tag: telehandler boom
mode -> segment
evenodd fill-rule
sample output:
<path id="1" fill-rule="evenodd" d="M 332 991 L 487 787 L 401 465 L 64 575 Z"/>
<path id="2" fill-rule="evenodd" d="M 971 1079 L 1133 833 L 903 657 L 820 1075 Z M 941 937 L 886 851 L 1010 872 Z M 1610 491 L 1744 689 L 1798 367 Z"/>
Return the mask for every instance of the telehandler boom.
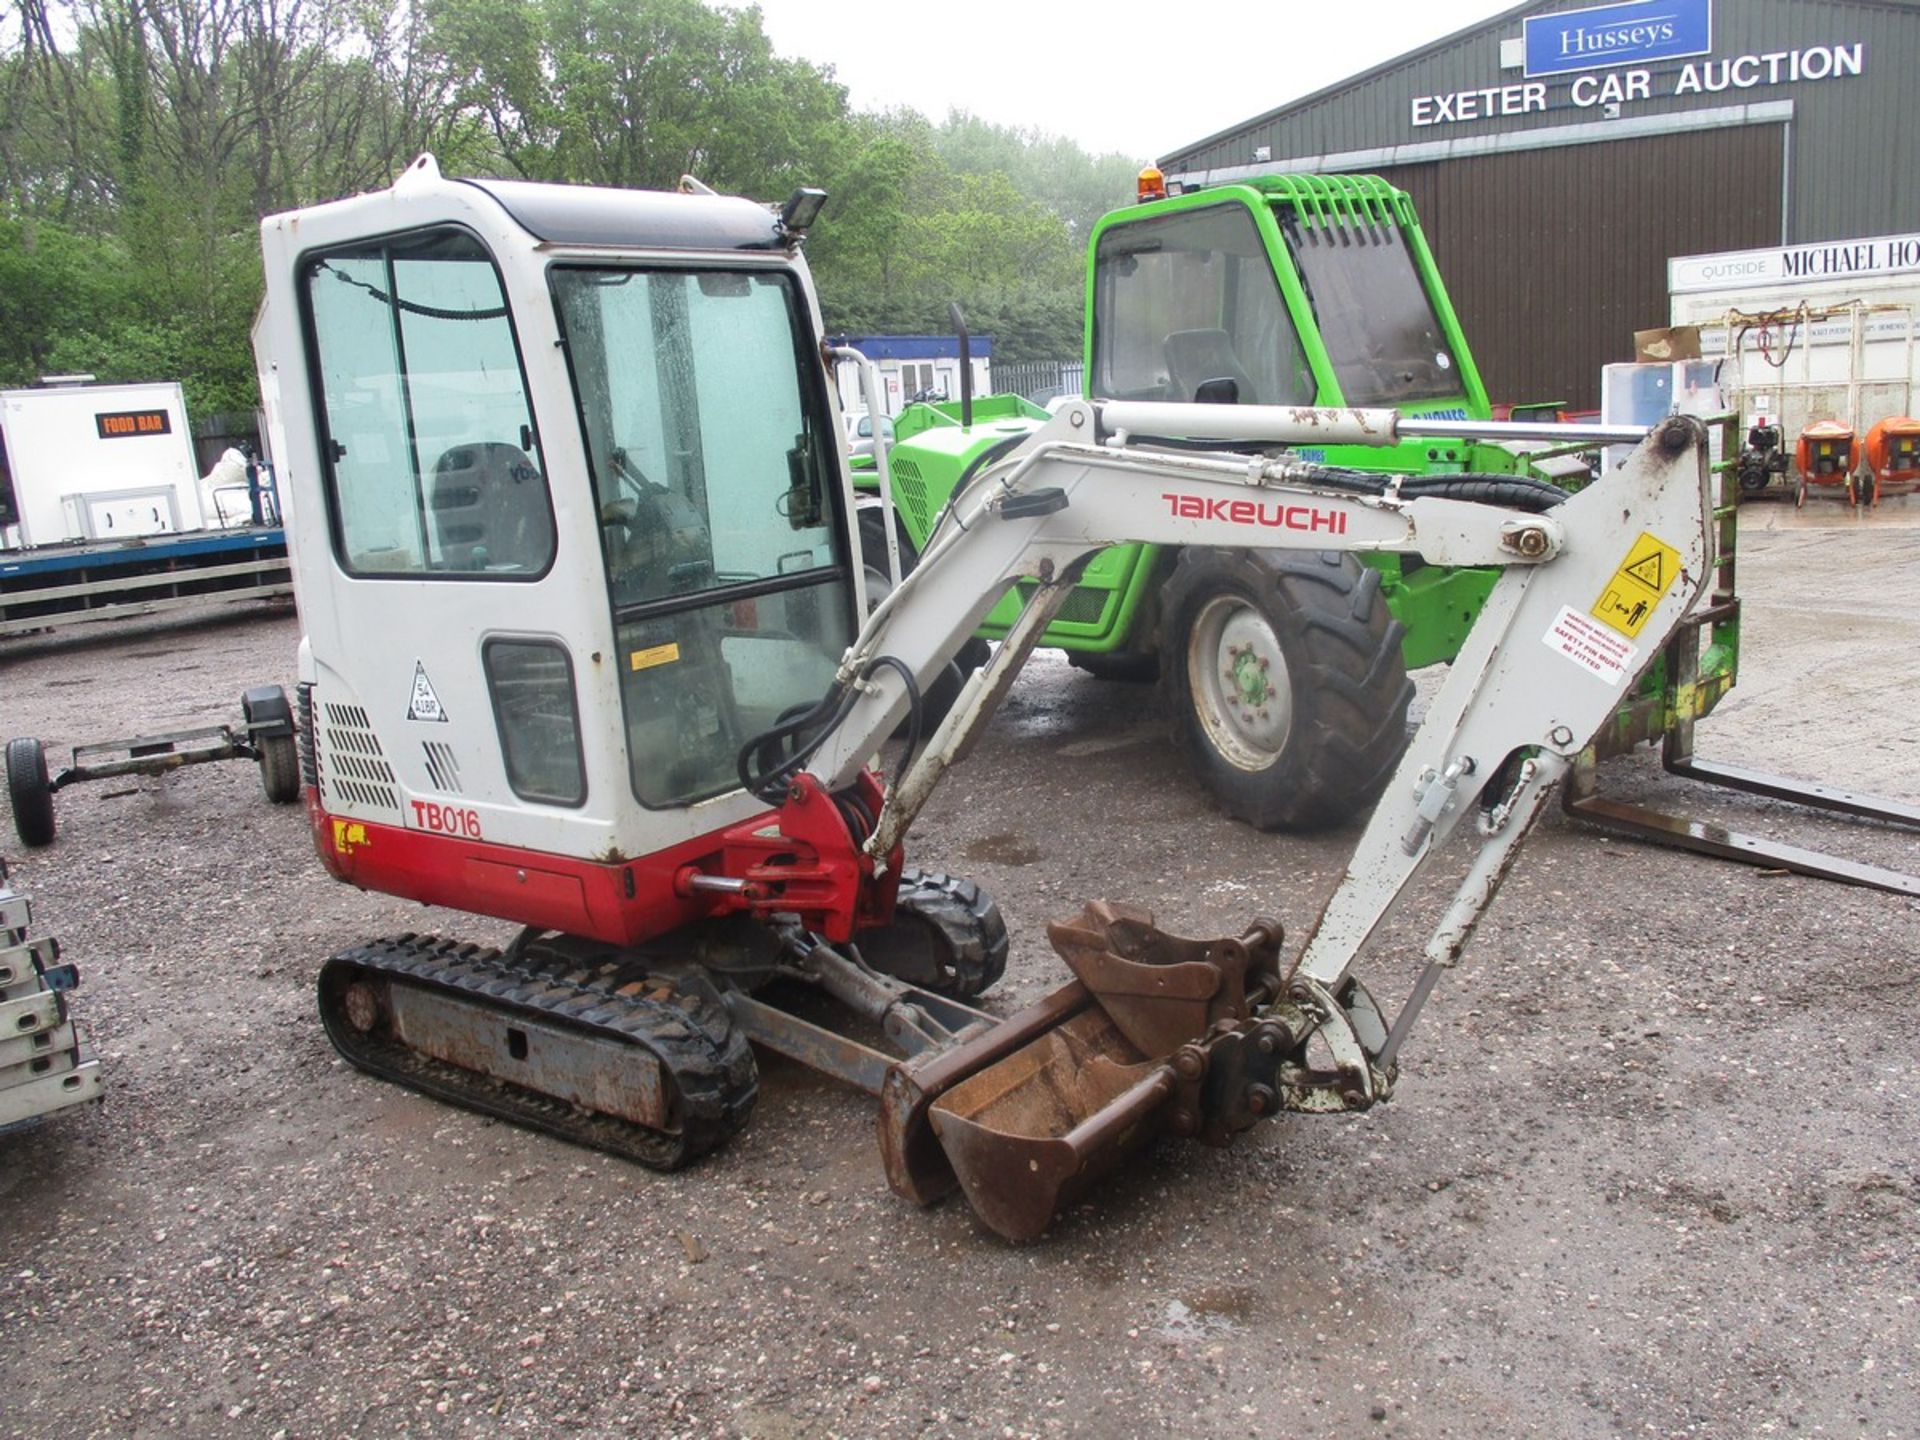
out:
<path id="1" fill-rule="evenodd" d="M 853 491 L 801 240 L 815 200 L 804 191 L 779 212 L 736 198 L 444 179 L 424 156 L 389 190 L 263 221 L 267 295 L 255 339 L 263 394 L 288 504 L 302 640 L 298 710 L 305 795 L 321 860 L 339 880 L 525 926 L 505 951 L 410 935 L 353 947 L 322 966 L 319 1008 L 331 1039 L 358 1067 L 664 1169 L 721 1145 L 748 1117 L 758 1088 L 751 1041 L 881 1096 L 881 1150 L 895 1190 L 925 1204 L 958 1186 L 997 1233 L 1028 1239 L 1127 1150 L 1165 1132 L 1222 1142 L 1271 1113 L 1363 1109 L 1391 1094 L 1399 1048 L 1434 982 L 1458 958 L 1548 794 L 1704 588 L 1710 551 L 1704 434 L 1690 420 L 1665 421 L 1620 468 L 1576 496 L 1514 476 L 1396 476 L 1310 462 L 1290 449 L 1498 432 L 1485 423 L 1408 419 L 1380 410 L 1075 401 L 960 490 L 915 567 L 869 609 Z M 1106 545 L 1134 541 L 1340 554 L 1395 553 L 1505 569 L 1302 953 L 1284 966 L 1280 924 L 1264 916 L 1211 943 L 1164 934 L 1145 911 L 1099 901 L 1048 932 L 1077 979 L 1006 1020 L 967 1005 L 1004 967 L 1008 938 L 994 903 L 969 882 L 905 867 L 904 836 L 936 783 L 967 751 L 1086 564 Z M 1416 874 L 1456 835 L 1475 840 L 1408 999 L 1390 1019 L 1354 973 L 1358 953 Z M 930 735 L 922 696 L 1003 595 L 1025 596 L 1017 622 Z M 777 978 L 815 985 L 882 1030 L 888 1052 L 779 1008 Z M 907 753 L 889 785 L 872 757 L 904 726 Z"/>

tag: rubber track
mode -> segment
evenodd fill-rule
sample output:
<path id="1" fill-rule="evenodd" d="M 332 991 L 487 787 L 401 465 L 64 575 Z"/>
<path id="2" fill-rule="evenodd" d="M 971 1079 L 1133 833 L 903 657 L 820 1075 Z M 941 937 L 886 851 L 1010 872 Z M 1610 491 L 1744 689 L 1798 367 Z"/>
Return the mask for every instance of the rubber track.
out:
<path id="1" fill-rule="evenodd" d="M 428 1094 L 657 1169 L 674 1170 L 720 1146 L 745 1125 L 757 1097 L 757 1072 L 750 1047 L 721 1008 L 696 991 L 671 991 L 672 980 L 649 973 L 644 966 L 611 961 L 587 965 L 551 958 L 513 960 L 498 950 L 427 935 L 406 934 L 353 947 L 327 960 L 319 975 L 318 992 L 322 1023 L 339 1054 L 363 1070 Z M 640 1048 L 658 1059 L 670 1084 L 679 1129 L 661 1132 L 423 1056 L 390 1039 L 357 1032 L 345 1017 L 341 999 L 355 975 L 368 975 L 485 1004 L 505 1019 L 520 1016 Z M 616 994 L 615 990 L 645 980 L 648 993 Z"/>
<path id="2" fill-rule="evenodd" d="M 925 986 L 936 993 L 963 1001 L 981 994 L 1003 977 L 1009 949 L 1009 936 L 1003 919 L 992 896 L 970 879 L 906 867 L 902 870 L 896 908 L 934 928 L 944 940 L 954 973 L 947 980 Z"/>

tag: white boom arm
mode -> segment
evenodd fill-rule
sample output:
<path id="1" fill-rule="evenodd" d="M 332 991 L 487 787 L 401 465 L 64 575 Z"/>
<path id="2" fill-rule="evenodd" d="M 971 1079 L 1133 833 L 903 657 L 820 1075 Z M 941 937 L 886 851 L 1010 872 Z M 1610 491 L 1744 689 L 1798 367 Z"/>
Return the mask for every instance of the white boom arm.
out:
<path id="1" fill-rule="evenodd" d="M 840 673 L 860 697 L 807 767 L 829 789 L 847 785 L 907 708 L 904 681 L 873 659 L 891 655 L 927 684 L 1017 580 L 1036 585 L 1015 626 L 890 793 L 866 851 L 884 860 L 945 772 L 969 748 L 1090 557 L 1109 544 L 1131 541 L 1244 548 L 1416 552 L 1432 563 L 1507 566 L 1375 812 L 1294 973 L 1294 997 L 1340 1023 L 1328 1039 L 1367 1101 L 1440 970 L 1454 963 L 1556 780 L 1594 738 L 1698 598 L 1708 579 L 1710 499 L 1704 430 L 1673 418 L 1646 436 L 1628 462 L 1544 515 L 1451 499 L 1352 494 L 1304 483 L 1313 470 L 1294 460 L 1150 449 L 1114 434 L 1112 421 L 1157 437 L 1238 435 L 1278 443 L 1390 443 L 1413 428 L 1390 412 L 1075 403 L 956 497 L 916 568 L 871 615 Z M 1428 967 L 1390 1037 L 1363 989 L 1345 984 L 1352 961 L 1427 859 L 1472 814 L 1482 846 L 1427 949 Z"/>

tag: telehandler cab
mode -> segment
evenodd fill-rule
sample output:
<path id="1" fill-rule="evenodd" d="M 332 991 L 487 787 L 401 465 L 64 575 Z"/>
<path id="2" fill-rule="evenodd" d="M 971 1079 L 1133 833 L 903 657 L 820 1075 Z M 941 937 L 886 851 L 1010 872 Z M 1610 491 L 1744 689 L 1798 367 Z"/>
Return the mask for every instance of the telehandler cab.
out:
<path id="1" fill-rule="evenodd" d="M 1499 436 L 1495 424 L 1311 407 L 1077 400 L 971 476 L 907 573 L 869 608 L 853 487 L 801 239 L 816 198 L 804 192 L 778 212 L 741 199 L 443 178 L 424 156 L 389 190 L 264 220 L 266 300 L 254 337 L 264 401 L 287 500 L 302 639 L 297 710 L 305 797 L 321 861 L 341 881 L 525 926 L 503 951 L 410 934 L 349 948 L 321 968 L 320 1015 L 336 1047 L 360 1068 L 665 1169 L 719 1146 L 748 1119 L 758 1088 L 751 1044 L 794 1057 L 880 1097 L 880 1144 L 893 1188 L 924 1204 L 959 1186 L 992 1230 L 1027 1239 L 1127 1151 L 1164 1133 L 1224 1142 L 1265 1115 L 1364 1109 L 1392 1093 L 1398 1051 L 1436 979 L 1456 961 L 1550 792 L 1692 607 L 1712 573 L 1705 436 L 1692 420 L 1588 438 L 1640 441 L 1630 461 L 1575 496 L 1515 475 L 1399 476 L 1305 459 L 1299 449 Z M 994 903 L 969 882 L 906 867 L 903 840 L 936 783 L 964 755 L 1094 555 L 1119 541 L 1280 551 L 1329 566 L 1366 553 L 1504 569 L 1302 952 L 1288 963 L 1273 917 L 1208 943 L 1162 933 L 1143 910 L 1100 901 L 1048 930 L 1075 980 L 1005 1020 L 968 1005 L 1004 967 L 1008 938 Z M 1469 838 L 1463 879 L 1435 925 L 1418 981 L 1390 1017 L 1354 972 L 1360 949 L 1413 879 L 1451 837 Z M 922 696 L 992 609 L 1013 592 L 1024 599 L 1003 640 L 929 734 Z M 777 1007 L 778 978 L 818 987 L 885 1035 L 891 1053 Z M 899 727 L 907 754 L 885 779 L 872 758 Z"/>

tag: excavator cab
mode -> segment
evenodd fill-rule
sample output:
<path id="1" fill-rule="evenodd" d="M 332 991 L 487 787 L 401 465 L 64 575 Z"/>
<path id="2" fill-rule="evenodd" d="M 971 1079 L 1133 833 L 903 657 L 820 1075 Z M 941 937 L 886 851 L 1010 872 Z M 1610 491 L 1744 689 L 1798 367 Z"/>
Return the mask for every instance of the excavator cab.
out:
<path id="1" fill-rule="evenodd" d="M 275 296 L 259 342 L 292 462 L 298 584 L 308 628 L 311 771 L 326 815 L 382 842 L 325 845 L 332 865 L 364 884 L 622 942 L 673 928 L 701 908 L 674 892 L 671 866 L 606 875 L 607 856 L 651 856 L 697 833 L 685 809 L 714 802 L 708 828 L 749 817 L 760 804 L 741 790 L 737 757 L 748 740 L 824 694 L 853 635 L 857 594 L 837 437 L 803 262 L 765 208 L 719 196 L 568 192 L 504 182 L 447 182 L 423 159 L 389 193 L 322 208 L 293 229 L 266 222 Z M 508 863 L 430 865 L 414 853 L 424 830 L 539 852 L 550 881 L 499 884 Z"/>

